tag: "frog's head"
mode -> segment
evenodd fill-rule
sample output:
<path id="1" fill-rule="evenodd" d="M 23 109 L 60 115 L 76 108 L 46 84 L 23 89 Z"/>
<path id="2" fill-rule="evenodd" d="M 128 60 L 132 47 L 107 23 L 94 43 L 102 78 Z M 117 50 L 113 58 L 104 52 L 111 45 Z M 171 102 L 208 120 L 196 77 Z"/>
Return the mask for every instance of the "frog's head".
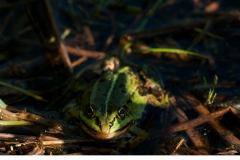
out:
<path id="1" fill-rule="evenodd" d="M 133 94 L 137 87 L 138 79 L 129 67 L 125 67 L 116 72 L 110 71 L 105 72 L 95 83 L 89 93 L 86 99 L 89 99 L 85 105 L 81 106 L 80 116 L 80 120 L 83 130 L 94 138 L 106 140 L 111 139 L 118 137 L 124 133 L 133 125 L 135 120 L 134 117 L 127 106 L 127 104 L 131 103 L 131 98 Z"/>
<path id="2" fill-rule="evenodd" d="M 127 108 L 125 107 L 121 107 L 115 110 L 114 109 L 110 112 L 102 112 L 102 110 L 97 106 L 91 105 L 90 104 L 80 116 L 82 129 L 91 136 L 97 139 L 99 139 L 106 140 L 115 138 L 120 136 L 128 130 L 134 123 L 134 118 L 129 113 Z M 111 107 L 114 108 L 118 108 L 116 107 Z"/>

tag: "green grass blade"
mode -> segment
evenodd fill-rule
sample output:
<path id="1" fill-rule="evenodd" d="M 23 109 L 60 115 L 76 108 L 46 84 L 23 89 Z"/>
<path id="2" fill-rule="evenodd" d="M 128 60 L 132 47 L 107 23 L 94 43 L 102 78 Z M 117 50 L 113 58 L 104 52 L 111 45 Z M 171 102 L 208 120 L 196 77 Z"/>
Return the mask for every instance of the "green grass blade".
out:
<path id="1" fill-rule="evenodd" d="M 209 57 L 198 53 L 186 50 L 179 49 L 169 48 L 148 48 L 150 49 L 139 50 L 133 51 L 136 52 L 142 51 L 147 52 L 159 52 L 172 53 L 181 54 L 185 54 L 189 55 L 196 56 L 203 58 L 209 58 Z"/>
<path id="2" fill-rule="evenodd" d="M 157 0 L 156 2 L 149 11 L 148 16 L 143 20 L 141 24 L 139 24 L 139 27 L 134 31 L 139 31 L 143 30 L 143 28 L 147 25 L 149 18 L 150 17 L 151 17 L 162 2 L 162 0 Z"/>
<path id="3" fill-rule="evenodd" d="M 120 57 L 122 60 L 124 58 L 126 49 L 130 47 L 132 44 L 133 43 L 129 42 L 127 43 L 126 43 L 122 49 L 122 51 Z"/>
<path id="4" fill-rule="evenodd" d="M 8 121 L 0 120 L 0 126 L 3 125 L 7 125 L 9 126 L 16 125 L 14 126 L 19 125 L 33 125 L 33 123 L 26 121 Z"/>
<path id="5" fill-rule="evenodd" d="M 212 99 L 212 103 L 214 101 L 217 95 L 217 93 L 215 93 Z"/>
<path id="6" fill-rule="evenodd" d="M 216 74 L 214 77 L 214 85 L 216 86 L 218 82 L 218 76 Z"/>
<path id="7" fill-rule="evenodd" d="M 208 88 L 207 87 L 207 82 L 205 77 L 203 77 L 204 83 L 204 89 Z"/>
<path id="8" fill-rule="evenodd" d="M 42 101 L 47 102 L 47 100 L 42 97 L 30 92 L 25 90 L 21 88 L 10 84 L 2 81 L 0 81 L 0 85 L 14 89 L 25 94 L 34 98 Z"/>
<path id="9" fill-rule="evenodd" d="M 205 34 L 211 37 L 218 39 L 223 40 L 223 38 L 215 34 L 208 32 L 205 33 Z M 199 28 L 194 28 L 194 32 L 195 31 L 199 33 L 205 32 L 201 29 Z"/>

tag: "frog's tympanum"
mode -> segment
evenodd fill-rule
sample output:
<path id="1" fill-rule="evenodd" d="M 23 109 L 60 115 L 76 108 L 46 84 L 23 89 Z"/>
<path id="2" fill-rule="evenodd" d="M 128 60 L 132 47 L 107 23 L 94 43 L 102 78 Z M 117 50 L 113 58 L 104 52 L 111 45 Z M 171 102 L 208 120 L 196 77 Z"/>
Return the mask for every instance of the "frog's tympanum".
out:
<path id="1" fill-rule="evenodd" d="M 137 125 L 139 121 L 141 121 L 146 113 L 146 106 L 151 106 L 163 108 L 169 107 L 168 94 L 163 90 L 161 81 L 159 79 L 156 72 L 155 72 L 145 65 L 141 67 L 135 67 L 128 65 L 121 66 L 119 60 L 116 58 L 110 58 L 103 63 L 95 65 L 89 73 L 91 76 L 85 79 L 80 77 L 73 87 L 73 91 L 80 87 L 83 90 L 80 94 L 78 93 L 74 99 L 64 107 L 63 111 L 65 115 L 65 119 L 69 119 L 73 117 L 77 119 L 81 127 L 87 134 L 96 139 L 101 140 L 112 140 L 120 137 L 129 132 L 134 132 L 137 136 L 136 140 L 144 139 L 146 131 Z M 81 85 L 85 85 L 87 87 L 81 87 Z"/>

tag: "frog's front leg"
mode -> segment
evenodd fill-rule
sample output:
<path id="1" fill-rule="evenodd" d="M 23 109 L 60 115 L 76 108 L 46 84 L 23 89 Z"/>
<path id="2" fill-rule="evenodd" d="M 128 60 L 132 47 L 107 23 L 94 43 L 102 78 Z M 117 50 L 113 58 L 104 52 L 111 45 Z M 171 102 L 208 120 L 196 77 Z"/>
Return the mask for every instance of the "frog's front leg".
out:
<path id="1" fill-rule="evenodd" d="M 130 147 L 133 148 L 137 145 L 145 140 L 147 136 L 147 133 L 144 129 L 134 126 L 130 129 L 130 132 L 135 133 L 133 134 L 137 135 L 134 139 L 129 142 Z"/>
<path id="2" fill-rule="evenodd" d="M 120 143 L 117 148 L 121 150 L 122 149 L 131 149 L 135 147 L 146 139 L 147 135 L 147 132 L 145 130 L 135 126 L 132 126 L 129 131 L 130 131 L 129 133 L 131 134 L 132 138 L 130 140 L 126 141 Z"/>
<path id="3" fill-rule="evenodd" d="M 66 121 L 68 121 L 72 118 L 76 118 L 79 119 L 79 113 L 80 113 L 79 109 L 73 101 L 71 102 L 66 106 L 62 109 L 61 114 L 63 115 L 63 119 Z"/>

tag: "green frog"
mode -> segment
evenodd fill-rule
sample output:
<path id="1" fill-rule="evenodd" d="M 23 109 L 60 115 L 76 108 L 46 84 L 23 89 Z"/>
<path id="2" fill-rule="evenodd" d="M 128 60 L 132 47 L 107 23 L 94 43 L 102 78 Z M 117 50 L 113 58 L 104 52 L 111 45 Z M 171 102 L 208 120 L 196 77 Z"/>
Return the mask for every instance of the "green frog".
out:
<path id="1" fill-rule="evenodd" d="M 73 117 L 78 121 L 81 128 L 86 134 L 98 140 L 111 141 L 123 137 L 129 133 L 134 133 L 135 136 L 131 142 L 127 142 L 133 147 L 145 139 L 147 133 L 145 124 L 145 128 L 141 126 L 143 120 L 147 113 L 147 106 L 164 108 L 168 108 L 170 105 L 168 94 L 163 88 L 163 84 L 157 76 L 157 73 L 145 65 L 138 67 L 131 65 L 121 65 L 119 60 L 115 56 L 95 65 L 89 70 L 85 71 L 85 80 L 83 75 L 77 78 L 72 88 L 76 93 L 73 99 L 63 108 L 62 113 L 64 113 L 64 119 L 69 120 Z"/>

